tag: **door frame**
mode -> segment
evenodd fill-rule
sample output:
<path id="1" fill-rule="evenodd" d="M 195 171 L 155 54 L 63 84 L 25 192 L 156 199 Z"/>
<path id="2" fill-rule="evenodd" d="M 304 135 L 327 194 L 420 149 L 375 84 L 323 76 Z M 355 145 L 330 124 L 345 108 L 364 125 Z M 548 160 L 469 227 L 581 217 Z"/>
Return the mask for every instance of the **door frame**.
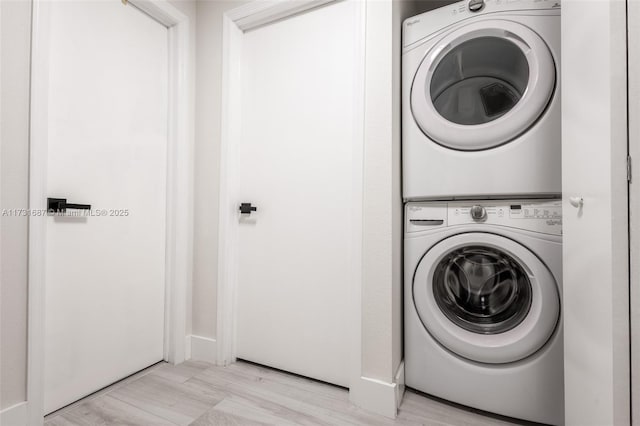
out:
<path id="1" fill-rule="evenodd" d="M 640 120 L 638 116 L 640 112 L 640 76 L 637 71 L 640 70 L 640 52 L 636 49 L 632 49 L 631 45 L 640 46 L 640 0 L 627 0 L 627 52 L 628 100 L 627 104 L 629 164 L 628 163 L 629 181 L 629 243 L 630 285 L 629 290 L 631 354 L 631 415 L 632 425 L 636 426 L 640 425 L 640 307 L 637 302 L 640 298 L 640 261 L 638 257 L 640 253 L 640 194 L 632 177 L 632 164 L 631 159 L 635 158 L 637 162 L 640 158 Z"/>
<path id="2" fill-rule="evenodd" d="M 191 214 L 193 201 L 191 172 L 193 161 L 193 72 L 189 53 L 194 42 L 190 35 L 191 25 L 190 18 L 166 0 L 123 0 L 124 6 L 135 7 L 168 28 L 169 56 L 169 91 L 167 172 L 165 293 L 164 360 L 176 365 L 185 361 L 188 289 L 192 280 L 192 255 L 193 221 Z M 44 416 L 45 296 L 46 217 L 32 213 L 46 211 L 48 101 L 48 75 L 50 2 L 46 0 L 33 0 L 32 23 L 30 139 L 29 204 L 31 214 L 29 219 L 28 302 L 28 340 L 27 385 L 28 425 L 42 425 Z"/>
<path id="3" fill-rule="evenodd" d="M 223 16 L 222 85 L 222 111 L 219 221 L 217 307 L 217 364 L 228 365 L 236 360 L 236 316 L 237 312 L 236 293 L 238 282 L 239 249 L 237 212 L 240 201 L 238 190 L 239 169 L 237 147 L 241 137 L 241 77 L 243 32 L 301 13 L 336 2 L 341 0 L 304 0 L 294 1 L 280 0 L 269 2 L 257 0 L 226 12 Z M 360 58 L 354 77 L 354 115 L 357 123 L 353 138 L 353 171 L 351 184 L 354 204 L 351 220 L 353 224 L 351 243 L 352 286 L 349 290 L 352 316 L 348 321 L 353 344 L 350 350 L 350 382 L 360 378 L 360 363 L 361 321 L 362 241 L 364 134 L 365 84 L 365 28 L 366 2 L 357 2 L 359 6 L 354 27 L 359 39 L 356 43 L 356 57 Z"/>

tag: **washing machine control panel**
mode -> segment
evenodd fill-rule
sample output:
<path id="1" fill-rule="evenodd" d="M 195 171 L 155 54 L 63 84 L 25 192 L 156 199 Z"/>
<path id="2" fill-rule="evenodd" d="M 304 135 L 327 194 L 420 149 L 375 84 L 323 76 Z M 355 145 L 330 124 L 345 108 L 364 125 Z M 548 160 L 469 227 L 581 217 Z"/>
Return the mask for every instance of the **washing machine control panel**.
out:
<path id="1" fill-rule="evenodd" d="M 562 205 L 560 200 L 555 201 L 541 200 L 530 200 L 526 201 L 482 202 L 478 203 L 460 202 L 448 202 L 448 226 L 459 225 L 472 223 L 477 224 L 481 223 L 486 224 L 505 226 L 550 234 L 562 235 Z"/>
<path id="2" fill-rule="evenodd" d="M 562 205 L 560 200 L 535 200 L 501 201 L 494 201 L 460 202 L 422 202 L 408 203 L 406 207 L 405 222 L 405 232 L 419 232 L 442 227 L 473 224 L 478 225 L 486 225 L 503 226 L 555 235 L 562 235 Z"/>

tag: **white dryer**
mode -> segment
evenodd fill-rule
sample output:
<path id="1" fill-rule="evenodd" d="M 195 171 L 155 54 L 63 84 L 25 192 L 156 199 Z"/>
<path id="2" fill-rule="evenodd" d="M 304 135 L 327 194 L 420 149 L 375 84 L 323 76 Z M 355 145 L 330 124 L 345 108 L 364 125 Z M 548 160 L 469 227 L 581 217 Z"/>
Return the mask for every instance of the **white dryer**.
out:
<path id="1" fill-rule="evenodd" d="M 471 0 L 456 3 L 405 20 L 403 27 L 402 89 L 403 133 L 403 196 L 405 200 L 456 198 L 491 198 L 530 194 L 536 197 L 561 193 L 560 48 L 560 2 L 555 0 Z"/>
<path id="2" fill-rule="evenodd" d="M 561 313 L 562 272 L 561 201 L 531 201 L 455 202 L 444 203 L 428 202 L 408 203 L 405 208 L 405 378 L 407 386 L 441 398 L 474 408 L 529 421 L 558 425 L 564 423 L 563 340 Z"/>

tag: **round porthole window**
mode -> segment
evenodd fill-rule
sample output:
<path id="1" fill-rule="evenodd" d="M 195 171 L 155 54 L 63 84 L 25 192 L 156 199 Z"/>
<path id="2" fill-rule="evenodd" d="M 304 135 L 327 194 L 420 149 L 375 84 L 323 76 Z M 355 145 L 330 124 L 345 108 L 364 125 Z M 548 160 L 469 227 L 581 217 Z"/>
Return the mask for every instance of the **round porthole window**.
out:
<path id="1" fill-rule="evenodd" d="M 427 52 L 416 72 L 411 89 L 411 111 L 418 127 L 432 141 L 448 148 L 465 151 L 475 151 L 494 148 L 511 141 L 531 127 L 543 114 L 552 97 L 556 80 L 555 64 L 549 48 L 539 35 L 526 26 L 507 20 L 484 20 L 455 29 L 436 42 Z"/>
<path id="2" fill-rule="evenodd" d="M 451 122 L 464 125 L 477 125 L 497 119 L 509 111 L 519 102 L 526 90 L 529 78 L 529 68 L 527 59 L 519 47 L 507 39 L 496 37 L 478 37 L 462 43 L 449 51 L 438 64 L 431 79 L 429 94 L 435 108 L 442 117 Z"/>
<path id="3" fill-rule="evenodd" d="M 558 287 L 550 271 L 535 254 L 519 243 L 499 235 L 471 231 L 447 237 L 429 248 L 421 259 L 414 274 L 412 285 L 412 295 L 415 308 L 426 332 L 446 349 L 461 357 L 479 362 L 496 364 L 513 362 L 526 358 L 542 348 L 553 334 L 560 317 L 560 301 Z"/>
<path id="4" fill-rule="evenodd" d="M 519 325 L 528 314 L 532 300 L 531 284 L 527 275 L 520 265 L 509 255 L 500 250 L 488 247 L 470 246 L 455 250 L 446 255 L 435 268 L 433 278 L 434 299 L 440 309 L 448 319 L 461 328 L 475 333 L 488 334 L 496 334 L 508 331 Z"/>

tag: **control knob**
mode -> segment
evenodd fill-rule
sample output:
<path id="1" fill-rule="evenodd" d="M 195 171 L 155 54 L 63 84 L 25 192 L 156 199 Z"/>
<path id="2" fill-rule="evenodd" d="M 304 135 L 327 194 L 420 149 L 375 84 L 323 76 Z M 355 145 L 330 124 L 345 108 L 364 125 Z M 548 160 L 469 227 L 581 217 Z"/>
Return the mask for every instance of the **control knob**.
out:
<path id="1" fill-rule="evenodd" d="M 485 1 L 483 0 L 470 0 L 468 3 L 468 9 L 472 12 L 478 12 L 483 9 L 485 5 Z"/>
<path id="2" fill-rule="evenodd" d="M 475 205 L 471 207 L 470 212 L 471 217 L 476 221 L 481 221 L 486 219 L 487 215 L 486 210 L 483 206 L 479 205 Z"/>

